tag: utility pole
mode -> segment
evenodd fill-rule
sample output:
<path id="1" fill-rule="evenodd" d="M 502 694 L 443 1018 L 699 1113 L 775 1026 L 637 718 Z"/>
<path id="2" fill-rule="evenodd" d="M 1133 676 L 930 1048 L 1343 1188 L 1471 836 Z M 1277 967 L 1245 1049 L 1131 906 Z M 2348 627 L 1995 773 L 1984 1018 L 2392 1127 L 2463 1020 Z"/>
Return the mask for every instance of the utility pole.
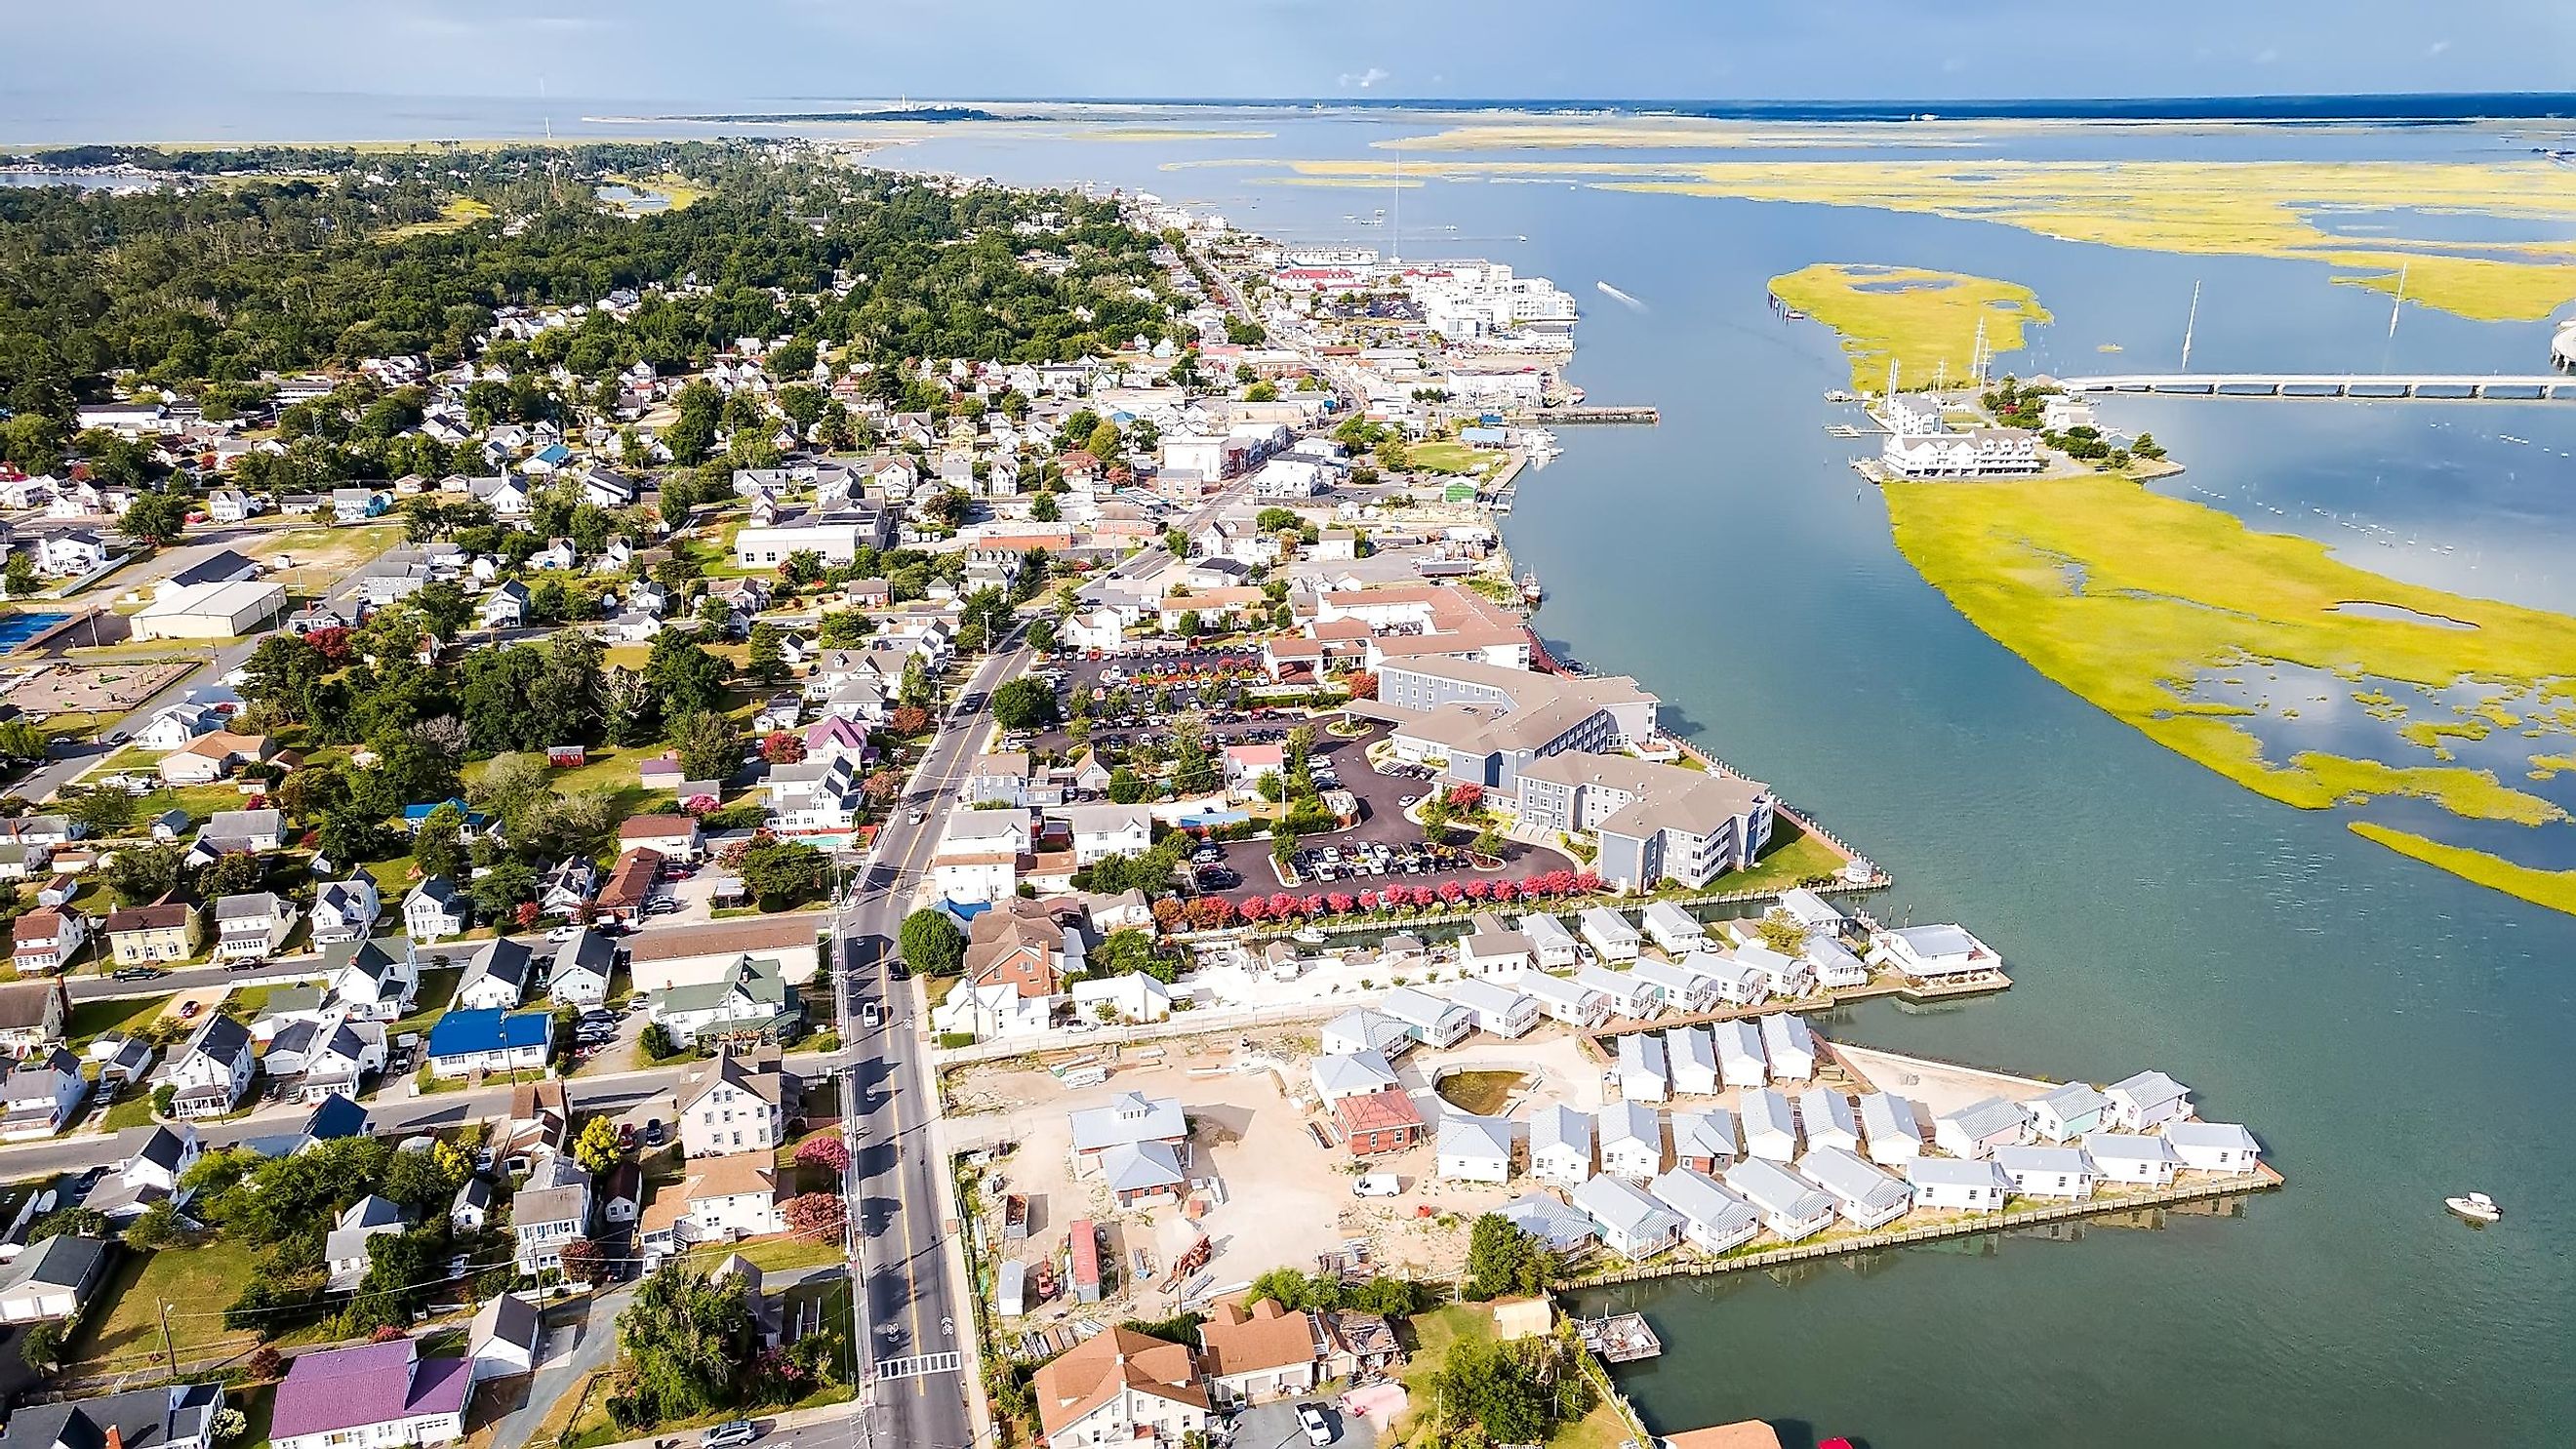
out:
<path id="1" fill-rule="evenodd" d="M 2188 373 L 2190 365 L 2190 356 L 2196 322 L 2197 305 L 2201 289 L 2201 284 L 2197 279 L 2194 284 L 2181 355 L 2181 371 Z"/>
<path id="2" fill-rule="evenodd" d="M 157 1306 L 160 1329 L 164 1344 L 165 1354 L 171 1376 L 175 1380 L 178 1374 L 175 1356 L 175 1349 L 171 1336 L 167 1319 L 167 1300 L 157 1300 Z"/>

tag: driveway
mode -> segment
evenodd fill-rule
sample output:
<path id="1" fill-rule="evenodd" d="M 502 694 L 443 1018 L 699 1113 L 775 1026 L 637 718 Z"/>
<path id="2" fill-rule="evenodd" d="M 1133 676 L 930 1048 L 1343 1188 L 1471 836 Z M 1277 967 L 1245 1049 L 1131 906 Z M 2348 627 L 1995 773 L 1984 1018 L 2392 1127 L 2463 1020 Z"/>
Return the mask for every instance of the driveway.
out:
<path id="1" fill-rule="evenodd" d="M 1282 1449 L 1287 1446 L 1307 1447 L 1311 1442 L 1297 1419 L 1296 1408 L 1300 1403 L 1318 1404 L 1335 1436 L 1330 1442 L 1332 1449 L 1376 1449 L 1377 1427 L 1365 1418 L 1342 1411 L 1335 1394 L 1318 1392 L 1246 1408 L 1235 1420 L 1229 1437 L 1221 1441 L 1225 1449 Z"/>
<path id="2" fill-rule="evenodd" d="M 547 1315 L 538 1368 L 530 1380 L 525 1402 L 495 1425 L 490 1449 L 520 1449 L 559 1398 L 610 1361 L 616 1350 L 615 1319 L 633 1298 L 635 1288 L 626 1285 L 594 1298 L 576 1310 Z"/>

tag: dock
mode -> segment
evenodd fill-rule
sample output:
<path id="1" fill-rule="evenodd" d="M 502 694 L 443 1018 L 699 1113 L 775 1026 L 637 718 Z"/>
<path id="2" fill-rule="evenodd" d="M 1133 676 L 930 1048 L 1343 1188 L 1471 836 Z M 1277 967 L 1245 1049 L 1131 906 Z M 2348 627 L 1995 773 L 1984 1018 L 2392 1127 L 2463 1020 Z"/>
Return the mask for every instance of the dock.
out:
<path id="1" fill-rule="evenodd" d="M 1659 1356 L 1662 1350 L 1661 1342 L 1641 1314 L 1630 1313 L 1575 1321 L 1578 1336 L 1585 1347 L 1605 1362 L 1615 1364 L 1634 1362 Z"/>
<path id="2" fill-rule="evenodd" d="M 1653 405 L 1631 406 L 1590 406 L 1579 405 L 1536 410 L 1521 410 L 1508 414 L 1506 420 L 1516 425 L 1585 424 L 1658 424 L 1660 419 L 1659 409 Z"/>

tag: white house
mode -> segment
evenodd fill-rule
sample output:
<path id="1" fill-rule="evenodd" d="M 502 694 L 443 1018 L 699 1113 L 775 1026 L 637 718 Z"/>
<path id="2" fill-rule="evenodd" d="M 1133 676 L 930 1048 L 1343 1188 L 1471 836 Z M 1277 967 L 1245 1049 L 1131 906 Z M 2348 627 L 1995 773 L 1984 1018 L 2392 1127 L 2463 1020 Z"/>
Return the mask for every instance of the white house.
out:
<path id="1" fill-rule="evenodd" d="M 1862 1144 L 1861 1128 L 1850 1100 L 1838 1091 L 1817 1085 L 1804 1093 L 1797 1099 L 1801 1129 L 1809 1153 L 1825 1146 L 1855 1152 Z"/>
<path id="2" fill-rule="evenodd" d="M 321 947 L 362 939 L 370 933 L 381 912 L 380 896 L 373 878 L 362 869 L 353 869 L 348 879 L 319 886 L 310 916 L 310 936 L 315 945 Z"/>
<path id="3" fill-rule="evenodd" d="M 1479 912 L 1471 921 L 1472 929 L 1457 942 L 1459 971 L 1463 977 L 1514 980 L 1531 967 L 1534 959 L 1533 943 L 1526 933 L 1504 929 L 1497 917 Z"/>
<path id="4" fill-rule="evenodd" d="M 1509 1179 L 1512 1153 L 1512 1129 L 1508 1119 L 1452 1113 L 1441 1118 L 1437 1140 L 1437 1173 L 1444 1180 L 1502 1183 Z"/>
<path id="5" fill-rule="evenodd" d="M 1726 1253 L 1758 1236 L 1763 1224 L 1754 1209 L 1705 1172 L 1679 1166 L 1657 1177 L 1650 1186 L 1651 1194 L 1683 1219 L 1685 1240 L 1701 1251 L 1712 1255 Z"/>
<path id="6" fill-rule="evenodd" d="M 1321 1104 L 1327 1108 L 1344 1097 L 1367 1096 L 1399 1085 L 1397 1074 L 1384 1056 L 1376 1051 L 1319 1054 L 1310 1064 L 1310 1081 Z"/>
<path id="7" fill-rule="evenodd" d="M 1319 1050 L 1327 1054 L 1365 1052 L 1379 1052 L 1390 1058 L 1401 1055 L 1415 1045 L 1415 1039 L 1408 1025 L 1400 1019 L 1374 1009 L 1362 1007 L 1344 1012 L 1324 1024 L 1319 1033 Z"/>
<path id="8" fill-rule="evenodd" d="M 1905 1098 L 1882 1092 L 1873 1092 L 1860 1097 L 1858 1105 L 1861 1124 L 1869 1159 L 1882 1165 L 1895 1165 L 1910 1161 L 1922 1154 L 1923 1144 L 1913 1104 Z"/>
<path id="9" fill-rule="evenodd" d="M 209 1013 L 163 1072 L 161 1083 L 176 1088 L 171 1115 L 184 1119 L 219 1116 L 232 1111 L 247 1091 L 256 1067 L 254 1044 L 248 1029 L 236 1019 L 219 1013 Z"/>
<path id="10" fill-rule="evenodd" d="M 1522 988 L 1549 1018 L 1582 1029 L 1596 1027 L 1609 1017 L 1611 1002 L 1607 995 L 1580 982 L 1532 972 L 1521 980 Z"/>
<path id="11" fill-rule="evenodd" d="M 1784 1241 L 1795 1243 L 1830 1226 L 1837 1212 L 1834 1198 L 1782 1163 L 1756 1156 L 1738 1162 L 1724 1174 L 1724 1184 L 1760 1215 L 1766 1228 Z"/>
<path id="12" fill-rule="evenodd" d="M 1670 1096 L 1668 1068 L 1661 1038 L 1650 1032 L 1631 1032 L 1618 1037 L 1617 1077 L 1623 1096 L 1632 1102 L 1662 1102 Z"/>
<path id="13" fill-rule="evenodd" d="M 1664 1037 L 1672 1090 L 1679 1095 L 1714 1096 L 1721 1090 L 1722 1078 L 1716 1055 L 1713 1036 L 1706 1027 L 1677 1027 L 1666 1030 Z"/>
<path id="14" fill-rule="evenodd" d="M 1724 1109 L 1712 1109 L 1697 1112 L 1677 1111 L 1671 1115 L 1672 1155 L 1675 1162 L 1708 1173 L 1718 1172 L 1742 1155 L 1734 1114 Z"/>
<path id="15" fill-rule="evenodd" d="M 2180 1156 L 2183 1167 L 2198 1171 L 2235 1175 L 2252 1174 L 2259 1166 L 2261 1148 L 2251 1133 L 2240 1124 L 2189 1121 L 2169 1123 L 2165 1130 L 2166 1139 Z"/>
<path id="16" fill-rule="evenodd" d="M 2190 1116 L 2189 1089 L 2159 1070 L 2143 1071 L 2110 1086 L 2105 1093 L 2108 1104 L 2103 1120 L 2104 1125 L 2126 1132 L 2140 1132 Z"/>
<path id="17" fill-rule="evenodd" d="M 1574 985 L 1602 994 L 1613 1014 L 1636 1020 L 1650 1019 L 1662 1011 L 1662 990 L 1653 981 L 1638 977 L 1633 971 L 1611 970 L 1598 965 L 1584 965 L 1572 977 Z"/>
<path id="18" fill-rule="evenodd" d="M 1594 1138 L 1592 1117 L 1564 1103 L 1550 1103 L 1539 1108 L 1531 1119 L 1530 1172 L 1536 1178 L 1573 1187 L 1589 1179 L 1594 1174 Z"/>
<path id="19" fill-rule="evenodd" d="M 1800 957 L 1811 969 L 1818 985 L 1829 990 L 1847 990 L 1867 986 L 1871 974 L 1862 959 L 1838 940 L 1831 937 L 1817 937 L 1809 940 Z"/>
<path id="20" fill-rule="evenodd" d="M 402 910 L 407 933 L 416 941 L 433 942 L 463 933 L 470 918 L 470 899 L 447 877 L 430 877 L 421 881 L 404 900 Z"/>
<path id="21" fill-rule="evenodd" d="M 1721 952 L 1702 950 L 1691 953 L 1680 963 L 1685 971 L 1708 983 L 1707 998 L 1714 1004 L 1745 1006 L 1761 1001 L 1769 994 L 1768 980 L 1750 967 Z"/>
<path id="22" fill-rule="evenodd" d="M 1391 989 L 1381 1003 L 1383 1013 L 1403 1023 L 1415 1041 L 1434 1048 L 1449 1048 L 1476 1028 L 1477 1020 L 1473 1011 L 1426 991 L 1406 986 Z"/>
<path id="23" fill-rule="evenodd" d="M 1655 988 L 1665 1007 L 1688 1014 L 1698 1014 L 1711 1010 L 1717 1003 L 1716 983 L 1678 964 L 1642 958 L 1631 967 L 1628 975 Z"/>
<path id="24" fill-rule="evenodd" d="M 1771 1080 L 1761 1030 L 1752 1020 L 1738 1019 L 1713 1023 L 1711 1027 L 1723 1082 L 1728 1087 L 1754 1088 L 1766 1085 Z"/>
<path id="25" fill-rule="evenodd" d="M 1783 1163 L 1793 1161 L 1797 1155 L 1797 1124 L 1791 1101 L 1784 1095 L 1767 1087 L 1744 1091 L 1738 1103 L 1747 1152 L 1750 1156 Z"/>
<path id="26" fill-rule="evenodd" d="M 471 1363 L 463 1358 L 421 1358 L 418 1338 L 398 1338 L 389 1342 L 298 1354 L 275 1392 L 271 1423 L 272 1449 L 384 1449 L 446 1442 L 462 1438 L 465 1406 L 472 1389 Z"/>
<path id="27" fill-rule="evenodd" d="M 1581 954 L 1574 936 L 1556 915 L 1530 914 L 1520 917 L 1520 932 L 1525 937 L 1539 967 L 1545 970 L 1571 970 L 1580 962 Z"/>
<path id="28" fill-rule="evenodd" d="M 1907 1161 L 1904 1170 L 1920 1207 L 1983 1212 L 2001 1212 L 2013 1187 L 2008 1177 L 1991 1161 L 1922 1156 Z"/>
<path id="29" fill-rule="evenodd" d="M 1943 1152 L 1962 1159 L 1983 1159 L 1999 1147 L 2017 1145 L 2028 1140 L 2028 1114 L 2020 1104 L 1994 1096 L 1965 1105 L 1935 1119 L 1934 1145 Z"/>
<path id="30" fill-rule="evenodd" d="M 2165 1137 L 2095 1132 L 2084 1137 L 2083 1150 L 2106 1180 L 2123 1183 L 2160 1186 L 2171 1184 L 2182 1159 Z"/>
<path id="31" fill-rule="evenodd" d="M 1799 1171 L 1834 1199 L 1836 1212 L 1855 1228 L 1866 1231 L 1882 1227 L 1904 1214 L 1912 1206 L 1913 1194 L 1909 1186 L 1841 1146 L 1812 1147 L 1800 1161 Z"/>
<path id="32" fill-rule="evenodd" d="M 1525 1034 L 1534 1027 L 1540 1015 L 1540 1005 L 1535 997 L 1489 980 L 1466 979 L 1449 988 L 1451 1003 L 1469 1012 L 1477 1028 L 1499 1037 L 1516 1038 Z"/>
<path id="33" fill-rule="evenodd" d="M 1756 941 L 1740 942 L 1733 954 L 1737 963 L 1754 971 L 1761 977 L 1766 994 L 1792 1000 L 1804 998 L 1815 992 L 1816 980 L 1814 968 L 1803 956 L 1788 956 Z"/>
<path id="34" fill-rule="evenodd" d="M 1641 939 L 1640 933 L 1617 912 L 1602 905 L 1583 910 L 1578 917 L 1581 934 L 1603 961 L 1634 960 L 1638 955 Z"/>
<path id="35" fill-rule="evenodd" d="M 1642 1189 L 1616 1177 L 1599 1176 L 1575 1187 L 1570 1194 L 1573 1204 L 1591 1217 L 1605 1246 L 1632 1261 L 1645 1261 L 1671 1250 L 1680 1242 L 1684 1225 L 1680 1216 Z"/>
<path id="36" fill-rule="evenodd" d="M 2108 1104 L 2107 1098 L 2085 1083 L 2071 1082 L 2056 1087 L 2024 1104 L 2031 1114 L 2033 1132 L 2037 1138 L 2054 1143 L 2061 1143 L 2097 1130 Z"/>
<path id="37" fill-rule="evenodd" d="M 1879 931 L 1870 936 L 1869 962 L 1921 981 L 1961 977 L 2003 968 L 2000 957 L 1964 928 L 1951 923 Z"/>
<path id="38" fill-rule="evenodd" d="M 1642 913 L 1641 925 L 1646 935 L 1652 938 L 1659 947 L 1672 956 L 1680 957 L 1706 942 L 1705 926 L 1685 910 L 1669 902 L 1659 901 L 1649 904 Z"/>
<path id="39" fill-rule="evenodd" d="M 1643 1181 L 1653 1178 L 1664 1166 L 1663 1132 L 1660 1118 L 1654 1110 L 1640 1102 L 1628 1101 L 1605 1105 L 1596 1116 L 1601 1171 Z"/>
<path id="40" fill-rule="evenodd" d="M 1814 1037 L 1801 1016 L 1783 1012 L 1762 1017 L 1760 1027 L 1772 1081 L 1778 1082 L 1805 1082 L 1815 1075 L 1817 1054 Z"/>
<path id="41" fill-rule="evenodd" d="M 1994 1148 L 1990 1158 L 2012 1183 L 2014 1192 L 2020 1196 L 2082 1199 L 2090 1196 L 2099 1171 L 2080 1148 L 2045 1146 L 2004 1145 Z"/>
<path id="42" fill-rule="evenodd" d="M 1076 865 L 1088 865 L 1113 855 L 1139 855 L 1151 848 L 1151 812 L 1144 807 L 1107 804 L 1075 806 L 1066 811 L 1071 830 Z"/>

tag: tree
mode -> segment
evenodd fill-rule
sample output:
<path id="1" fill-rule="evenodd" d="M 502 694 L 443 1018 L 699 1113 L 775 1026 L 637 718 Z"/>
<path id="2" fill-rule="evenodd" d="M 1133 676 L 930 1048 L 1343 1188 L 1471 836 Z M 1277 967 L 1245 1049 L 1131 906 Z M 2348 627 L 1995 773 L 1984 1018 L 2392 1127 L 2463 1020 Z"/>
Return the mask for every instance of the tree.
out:
<path id="1" fill-rule="evenodd" d="M 1247 387 L 1244 394 L 1244 401 L 1257 403 L 1276 401 L 1279 396 L 1279 391 L 1274 381 L 1262 380 L 1254 383 Z"/>
<path id="2" fill-rule="evenodd" d="M 789 670 L 783 653 L 783 635 L 775 624 L 763 621 L 754 623 L 748 632 L 745 671 L 748 677 L 762 684 L 773 685 L 787 679 Z"/>
<path id="3" fill-rule="evenodd" d="M 200 870 L 195 892 L 204 900 L 211 901 L 230 895 L 250 893 L 262 889 L 267 877 L 266 863 L 256 851 L 227 851 Z"/>
<path id="4" fill-rule="evenodd" d="M 620 1156 L 620 1148 L 614 1122 L 607 1115 L 594 1115 L 584 1125 L 573 1143 L 573 1154 L 577 1162 L 596 1176 L 604 1175 L 613 1169 Z"/>
<path id="5" fill-rule="evenodd" d="M 1489 1213 L 1480 1216 L 1472 1226 L 1466 1265 L 1466 1296 L 1478 1300 L 1535 1294 L 1543 1291 L 1557 1268 L 1552 1256 L 1537 1240 L 1501 1214 Z"/>
<path id="6" fill-rule="evenodd" d="M 175 542 L 184 531 L 187 502 L 175 493 L 145 492 L 134 496 L 118 520 L 118 529 L 125 536 L 138 542 L 157 547 Z"/>
<path id="7" fill-rule="evenodd" d="M 104 877 L 118 904 L 130 907 L 154 902 L 176 891 L 182 880 L 186 850 L 175 843 L 120 846 L 104 868 Z"/>
<path id="8" fill-rule="evenodd" d="M 856 646 L 877 630 L 876 622 L 861 609 L 847 608 L 826 613 L 821 616 L 818 634 L 819 641 L 826 647 L 841 648 Z"/>
<path id="9" fill-rule="evenodd" d="M 804 759 L 807 752 L 804 738 L 792 731 L 776 730 L 762 736 L 758 748 L 763 761 L 773 765 L 798 763 Z"/>
<path id="10" fill-rule="evenodd" d="M 1473 837 L 1468 848 L 1472 854 L 1487 860 L 1500 860 L 1505 848 L 1505 836 L 1494 826 L 1488 823 Z"/>
<path id="11" fill-rule="evenodd" d="M 913 971 L 933 976 L 956 975 L 962 971 L 966 939 L 947 912 L 924 907 L 906 916 L 899 930 L 899 947 Z"/>
<path id="12" fill-rule="evenodd" d="M 0 587 L 9 598 L 25 598 L 39 591 L 41 585 L 32 554 L 24 550 L 9 552 L 4 567 L 0 567 Z"/>
<path id="13" fill-rule="evenodd" d="M 165 1198 L 152 1204 L 126 1228 L 122 1238 L 127 1245 L 139 1251 L 150 1252 L 178 1246 L 192 1241 L 195 1235 L 187 1219 L 183 1217 L 169 1199 Z"/>
<path id="14" fill-rule="evenodd" d="M 716 710 L 700 708 L 683 714 L 674 719 L 670 735 L 684 778 L 724 781 L 742 767 L 742 746 L 733 720 Z"/>
<path id="15" fill-rule="evenodd" d="M 59 1359 L 70 1330 L 70 1320 L 41 1321 L 29 1327 L 23 1336 L 21 1352 L 23 1361 L 29 1368 L 41 1373 L 49 1372 Z"/>
<path id="16" fill-rule="evenodd" d="M 1001 685 L 991 696 L 991 707 L 996 721 L 1006 730 L 1027 731 L 1043 729 L 1057 722 L 1060 717 L 1060 710 L 1054 690 L 1044 682 L 1035 678 L 1023 677 Z"/>
<path id="17" fill-rule="evenodd" d="M 928 711 L 920 706 L 907 704 L 899 706 L 888 713 L 886 720 L 887 729 L 898 738 L 910 739 L 926 733 L 931 722 Z"/>
<path id="18" fill-rule="evenodd" d="M 792 1158 L 796 1164 L 832 1174 L 836 1178 L 846 1171 L 850 1161 L 850 1153 L 844 1140 L 838 1134 L 826 1132 L 808 1138 L 796 1148 Z"/>
<path id="19" fill-rule="evenodd" d="M 1806 929 L 1784 912 L 1776 911 L 1765 915 L 1757 925 L 1756 929 L 1761 942 L 1770 949 L 1794 958 L 1803 954 L 1808 943 Z"/>
<path id="20" fill-rule="evenodd" d="M 837 1191 L 801 1193 L 780 1204 L 781 1215 L 790 1231 L 809 1239 L 836 1241 L 842 1233 L 846 1219 L 846 1199 Z"/>
<path id="21" fill-rule="evenodd" d="M 1032 500 L 1030 517 L 1034 522 L 1055 522 L 1061 519 L 1061 508 L 1052 492 L 1041 492 Z"/>
<path id="22" fill-rule="evenodd" d="M 667 629 L 655 637 L 643 674 L 656 691 L 663 710 L 670 714 L 719 708 L 724 700 L 728 671 L 724 661 L 701 647 L 689 635 Z"/>
<path id="23" fill-rule="evenodd" d="M 70 814 L 94 836 L 112 835 L 121 831 L 134 820 L 137 809 L 135 797 L 122 788 L 109 787 L 89 790 L 70 803 Z"/>
<path id="24" fill-rule="evenodd" d="M 743 848 L 732 867 L 763 911 L 785 911 L 822 895 L 829 886 L 830 858 L 814 846 L 795 841 L 764 839 Z"/>
<path id="25" fill-rule="evenodd" d="M 1145 799 L 1147 786 L 1134 770 L 1123 764 L 1112 769 L 1107 792 L 1111 802 L 1126 804 L 1135 803 Z"/>
<path id="26" fill-rule="evenodd" d="M 627 1393 L 611 1396 L 607 1406 L 613 1420 L 629 1428 L 696 1416 L 740 1402 L 744 1371 L 756 1360 L 757 1328 L 745 1296 L 737 1285 L 719 1285 L 684 1261 L 667 1266 L 647 1278 L 617 1324 L 619 1348 L 633 1367 Z"/>
<path id="27" fill-rule="evenodd" d="M 470 863 L 470 857 L 461 837 L 467 825 L 465 814 L 452 801 L 441 803 L 422 820 L 414 835 L 411 856 L 414 866 L 424 879 L 443 877 L 452 880 L 462 880 Z"/>
<path id="28" fill-rule="evenodd" d="M 606 1276 L 608 1264 L 605 1254 L 597 1244 L 588 1238 L 575 1238 L 563 1244 L 560 1253 L 561 1269 L 568 1280 L 587 1284 L 596 1283 Z"/>

